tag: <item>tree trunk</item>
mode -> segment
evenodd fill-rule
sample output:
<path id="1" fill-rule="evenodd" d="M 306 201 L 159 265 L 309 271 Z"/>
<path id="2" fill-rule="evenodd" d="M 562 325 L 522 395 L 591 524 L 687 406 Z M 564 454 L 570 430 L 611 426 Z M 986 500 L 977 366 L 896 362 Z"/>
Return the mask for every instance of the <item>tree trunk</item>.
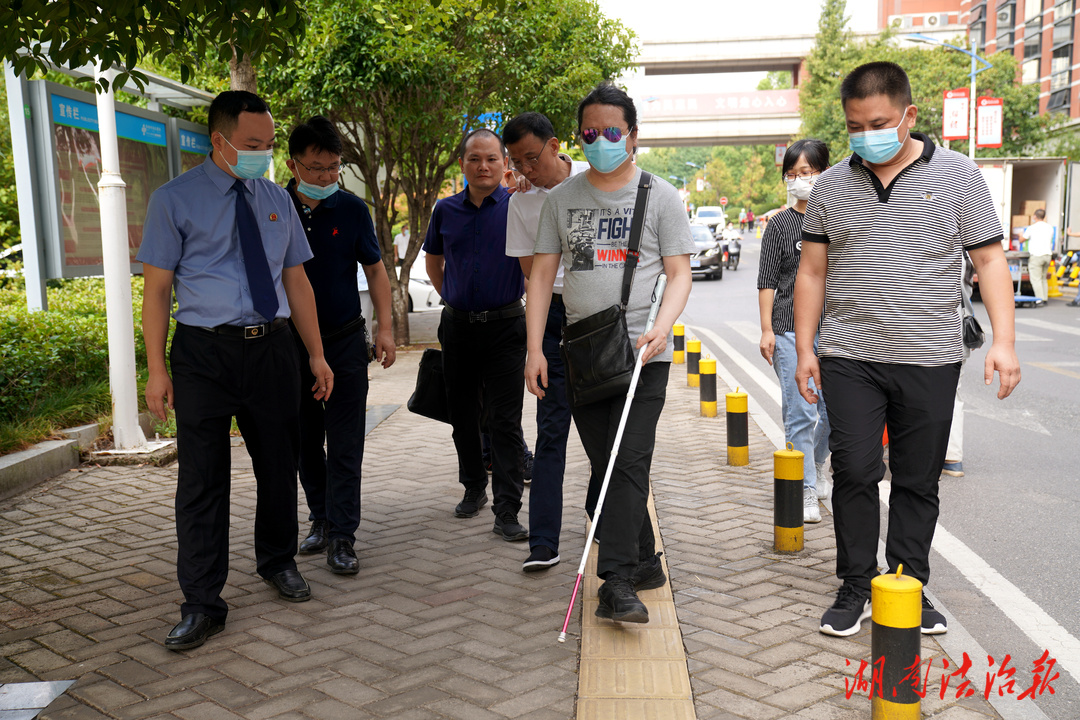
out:
<path id="1" fill-rule="evenodd" d="M 392 288 L 391 296 L 392 302 L 393 329 L 396 343 L 398 346 L 411 344 L 408 314 L 408 289 L 407 284 L 398 282 L 396 288 Z"/>
<path id="2" fill-rule="evenodd" d="M 250 92 L 254 94 L 257 93 L 257 83 L 255 70 L 252 65 L 250 55 L 245 55 L 241 61 L 237 62 L 237 50 L 235 46 L 232 46 L 232 57 L 229 62 L 230 72 L 230 90 L 242 90 Z"/>

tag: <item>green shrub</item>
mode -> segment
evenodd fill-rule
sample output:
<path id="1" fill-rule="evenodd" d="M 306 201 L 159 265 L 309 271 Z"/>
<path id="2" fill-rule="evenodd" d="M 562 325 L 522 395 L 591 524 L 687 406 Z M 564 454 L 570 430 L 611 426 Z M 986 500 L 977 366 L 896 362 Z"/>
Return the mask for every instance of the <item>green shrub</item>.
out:
<path id="1" fill-rule="evenodd" d="M 13 289 L 0 290 L 0 452 L 6 452 L 38 440 L 63 427 L 96 420 L 112 408 L 108 392 L 108 346 L 104 283 L 102 277 L 50 281 L 48 289 L 49 310 L 45 312 L 28 312 L 23 293 Z M 146 354 L 141 332 L 142 277 L 132 280 L 134 333 L 137 367 L 145 373 Z"/>

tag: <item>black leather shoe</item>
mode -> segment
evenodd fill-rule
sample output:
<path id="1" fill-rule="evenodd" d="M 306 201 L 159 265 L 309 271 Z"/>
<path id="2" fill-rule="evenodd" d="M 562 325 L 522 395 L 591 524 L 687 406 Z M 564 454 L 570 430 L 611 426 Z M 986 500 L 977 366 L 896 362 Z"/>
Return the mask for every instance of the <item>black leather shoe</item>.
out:
<path id="1" fill-rule="evenodd" d="M 358 560 L 351 542 L 344 538 L 332 538 L 327 553 L 327 564 L 331 571 L 336 574 L 350 575 L 357 574 L 359 570 Z"/>
<path id="2" fill-rule="evenodd" d="M 301 602 L 310 600 L 311 592 L 308 584 L 297 569 L 290 569 L 279 572 L 270 578 L 264 578 L 265 582 L 275 588 L 282 599 L 291 602 Z"/>
<path id="3" fill-rule="evenodd" d="M 328 542 L 326 531 L 326 521 L 320 520 L 315 520 L 312 524 L 309 534 L 299 545 L 299 552 L 303 554 L 311 554 L 322 551 L 327 548 Z"/>
<path id="4" fill-rule="evenodd" d="M 192 613 L 183 617 L 180 623 L 175 626 L 165 639 L 164 646 L 168 649 L 176 651 L 191 649 L 202 645 L 209 637 L 222 631 L 225 623 L 217 621 L 202 613 Z"/>
<path id="5" fill-rule="evenodd" d="M 480 509 L 488 503 L 488 497 L 484 489 L 466 489 L 464 493 L 463 500 L 455 507 L 455 516 L 461 518 L 468 518 L 477 516 Z"/>

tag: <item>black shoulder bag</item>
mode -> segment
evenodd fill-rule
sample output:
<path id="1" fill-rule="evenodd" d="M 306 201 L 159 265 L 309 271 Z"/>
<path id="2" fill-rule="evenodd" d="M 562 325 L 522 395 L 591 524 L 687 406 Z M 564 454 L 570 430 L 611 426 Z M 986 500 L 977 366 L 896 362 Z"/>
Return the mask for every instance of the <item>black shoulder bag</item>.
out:
<path id="1" fill-rule="evenodd" d="M 963 330 L 963 344 L 970 350 L 981 348 L 984 343 L 984 332 L 980 324 L 974 315 L 974 309 L 971 301 L 966 292 L 961 288 L 964 307 L 964 311 L 962 320 Z"/>
<path id="2" fill-rule="evenodd" d="M 638 262 L 642 231 L 644 226 L 652 175 L 642 170 L 639 180 L 632 225 L 625 263 L 620 303 L 573 323 L 564 326 L 561 353 L 566 367 L 567 385 L 570 404 L 575 407 L 596 402 L 628 392 L 635 359 L 634 349 L 630 339 L 625 315 L 630 296 L 634 274 Z"/>

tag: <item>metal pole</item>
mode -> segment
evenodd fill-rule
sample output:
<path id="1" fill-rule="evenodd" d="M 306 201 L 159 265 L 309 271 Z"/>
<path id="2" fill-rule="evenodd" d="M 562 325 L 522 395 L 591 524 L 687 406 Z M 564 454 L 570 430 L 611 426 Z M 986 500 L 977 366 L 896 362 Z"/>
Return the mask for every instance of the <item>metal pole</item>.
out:
<path id="1" fill-rule="evenodd" d="M 44 244 L 39 237 L 42 231 L 37 212 L 38 199 L 34 176 L 31 169 L 35 165 L 31 159 L 33 151 L 26 74 L 15 75 L 11 62 L 4 61 L 4 67 L 15 174 L 23 259 L 23 274 L 25 282 L 27 306 L 30 311 L 48 310 L 45 278 L 47 274 Z"/>
<path id="2" fill-rule="evenodd" d="M 95 79 L 106 78 L 109 82 L 109 91 L 97 91 L 98 122 L 103 174 L 98 182 L 103 263 L 105 281 L 110 377 L 113 405 L 113 432 L 115 448 L 119 450 L 133 450 L 146 447 L 146 441 L 138 421 L 138 409 L 129 248 L 125 184 L 120 175 L 113 81 L 118 73 L 115 69 L 103 71 L 99 63 L 95 71 Z"/>
<path id="3" fill-rule="evenodd" d="M 970 86 L 969 109 L 969 158 L 975 159 L 976 151 L 976 54 L 971 54 L 971 73 Z"/>

